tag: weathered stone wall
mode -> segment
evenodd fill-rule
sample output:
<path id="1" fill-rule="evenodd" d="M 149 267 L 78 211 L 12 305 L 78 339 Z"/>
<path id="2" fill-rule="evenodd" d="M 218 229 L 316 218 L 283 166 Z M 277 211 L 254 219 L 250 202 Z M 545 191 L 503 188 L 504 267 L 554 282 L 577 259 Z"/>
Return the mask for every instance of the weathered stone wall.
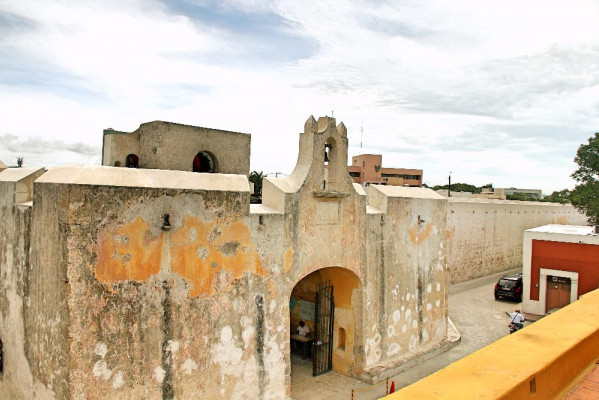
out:
<path id="1" fill-rule="evenodd" d="M 234 392 L 238 397 L 261 398 L 274 386 L 284 393 L 285 367 L 279 346 L 283 341 L 277 337 L 277 324 L 271 323 L 272 295 L 250 232 L 248 183 L 244 176 L 222 176 L 167 171 L 98 169 L 82 174 L 69 168 L 51 170 L 36 183 L 36 216 L 56 215 L 60 233 L 54 237 L 52 248 L 62 250 L 63 257 L 46 254 L 36 257 L 38 273 L 58 289 L 37 286 L 51 293 L 62 292 L 67 299 L 46 295 L 37 297 L 57 303 L 48 307 L 53 312 L 36 318 L 37 325 L 47 326 L 50 314 L 59 313 L 56 321 L 68 321 L 68 332 L 52 327 L 55 342 L 40 336 L 47 349 L 57 346 L 62 350 L 55 353 L 69 356 L 68 389 L 54 387 L 58 398 L 103 398 L 112 397 L 157 399 L 170 398 L 231 398 Z M 170 215 L 171 231 L 162 230 L 164 213 Z M 61 355 L 58 360 L 48 360 L 57 371 L 63 368 Z M 118 185 L 106 185 L 116 177 L 118 173 Z M 34 219 L 34 233 L 39 220 Z M 46 244 L 38 237 L 37 244 Z"/>
<path id="2" fill-rule="evenodd" d="M 192 171 L 193 159 L 199 151 L 206 151 L 213 155 L 216 163 L 216 173 L 249 175 L 250 155 L 250 135 L 241 133 L 185 125 L 165 122 L 156 121 L 142 124 L 138 130 L 140 139 L 140 168 L 147 168 Z"/>
<path id="3" fill-rule="evenodd" d="M 2 343 L 3 372 L 0 377 L 0 398 L 10 399 L 48 398 L 47 393 L 34 377 L 30 368 L 30 362 L 25 355 L 25 348 L 30 338 L 25 330 L 24 315 L 24 303 L 28 294 L 31 204 L 25 193 L 31 193 L 33 180 L 43 173 L 43 169 L 27 168 L 17 168 L 0 171 L 0 218 L 3 228 L 0 237 L 0 339 Z"/>
<path id="4" fill-rule="evenodd" d="M 194 158 L 201 150 L 209 153 L 214 160 L 214 173 L 249 175 L 250 157 L 250 146 L 251 138 L 249 134 L 186 125 L 160 121 L 154 121 L 142 124 L 136 131 L 129 133 L 105 130 L 103 141 L 103 165 L 113 166 L 117 163 L 122 167 L 126 167 L 126 158 L 129 153 L 139 156 L 139 168 L 169 170 L 192 171 Z"/>
<path id="5" fill-rule="evenodd" d="M 128 133 L 116 131 L 106 130 L 105 129 L 103 137 L 103 147 L 102 164 L 108 166 L 117 166 L 126 167 L 126 155 L 133 154 L 140 156 L 140 146 L 139 131 L 136 131 Z"/>
<path id="6" fill-rule="evenodd" d="M 372 329 L 366 331 L 365 352 L 366 365 L 372 368 L 371 375 L 384 374 L 385 369 L 394 367 L 402 362 L 425 353 L 441 343 L 446 337 L 447 329 L 446 226 L 446 202 L 444 198 L 427 189 L 384 186 L 370 186 L 368 190 L 369 205 L 381 212 L 371 214 L 371 231 L 381 230 L 381 237 L 369 239 L 368 246 L 373 254 L 378 254 L 379 264 L 370 267 L 374 278 L 381 293 L 376 308 L 369 311 Z"/>
<path id="7" fill-rule="evenodd" d="M 457 283 L 515 268 L 522 267 L 522 257 L 523 232 L 528 229 L 548 224 L 586 225 L 586 218 L 570 205 L 562 205 L 554 203 L 509 201 L 456 198 L 448 198 L 447 224 L 449 239 L 448 267 L 451 283 Z"/>

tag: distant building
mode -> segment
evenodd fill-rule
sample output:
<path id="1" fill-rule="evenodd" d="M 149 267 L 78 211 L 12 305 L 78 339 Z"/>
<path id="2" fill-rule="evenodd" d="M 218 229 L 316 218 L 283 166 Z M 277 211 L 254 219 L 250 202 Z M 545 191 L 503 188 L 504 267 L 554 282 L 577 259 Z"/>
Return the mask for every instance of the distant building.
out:
<path id="1" fill-rule="evenodd" d="M 371 184 L 375 184 L 395 186 L 399 186 L 422 187 L 423 170 L 417 169 L 393 168 L 386 168 L 382 167 L 382 155 L 378 154 L 363 154 L 352 157 L 352 165 L 348 167 L 348 172 L 355 182 L 367 186 Z"/>
<path id="2" fill-rule="evenodd" d="M 537 228 L 526 230 L 524 234 L 523 245 L 523 310 L 529 313 L 542 315 L 551 310 L 563 307 L 575 301 L 584 294 L 597 289 L 599 280 L 599 237 L 594 226 L 546 225 Z"/>
<path id="3" fill-rule="evenodd" d="M 522 194 L 539 200 L 542 199 L 542 190 L 538 189 L 519 189 L 511 187 L 512 188 L 495 188 L 494 191 L 496 193 L 505 195 L 505 196 L 517 194 Z"/>
<path id="4" fill-rule="evenodd" d="M 527 189 L 505 188 L 492 188 L 486 187 L 482 189 L 481 193 L 463 192 L 457 192 L 451 191 L 451 197 L 461 197 L 480 198 L 489 199 L 506 200 L 508 195 L 523 194 L 535 200 L 542 200 L 542 191 L 539 189 Z M 435 192 L 447 198 L 447 189 L 440 189 Z"/>

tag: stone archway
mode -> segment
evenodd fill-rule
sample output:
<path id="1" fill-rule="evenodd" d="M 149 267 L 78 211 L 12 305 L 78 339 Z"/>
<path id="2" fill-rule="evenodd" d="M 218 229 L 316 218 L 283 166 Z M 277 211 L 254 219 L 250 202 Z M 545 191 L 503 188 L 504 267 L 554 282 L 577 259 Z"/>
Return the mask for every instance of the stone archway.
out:
<path id="1" fill-rule="evenodd" d="M 213 173 L 218 172 L 218 169 L 216 159 L 212 153 L 205 150 L 202 150 L 197 153 L 193 160 L 192 167 L 192 172 L 209 173 Z"/>
<path id="2" fill-rule="evenodd" d="M 361 373 L 362 365 L 361 347 L 362 337 L 362 289 L 360 280 L 354 272 L 341 267 L 328 267 L 314 271 L 297 282 L 290 294 L 290 316 L 289 321 L 291 334 L 295 334 L 300 321 L 304 321 L 309 328 L 313 339 L 314 327 L 314 312 L 316 292 L 318 285 L 328 281 L 333 286 L 334 306 L 333 332 L 332 339 L 332 367 L 334 371 L 350 376 L 357 376 Z M 294 368 L 294 360 L 299 360 L 296 348 L 296 355 L 291 357 L 292 369 Z M 291 346 L 292 354 L 294 351 L 294 342 Z"/>

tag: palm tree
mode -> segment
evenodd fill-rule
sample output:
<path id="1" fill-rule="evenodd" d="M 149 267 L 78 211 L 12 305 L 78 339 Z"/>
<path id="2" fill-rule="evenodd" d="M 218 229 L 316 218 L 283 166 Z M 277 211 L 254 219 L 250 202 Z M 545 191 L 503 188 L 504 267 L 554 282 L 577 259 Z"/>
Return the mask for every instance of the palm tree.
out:
<path id="1" fill-rule="evenodd" d="M 261 194 L 262 187 L 262 183 L 264 176 L 263 171 L 258 172 L 256 171 L 252 171 L 249 175 L 249 181 L 253 183 L 254 185 L 254 193 L 257 194 Z"/>

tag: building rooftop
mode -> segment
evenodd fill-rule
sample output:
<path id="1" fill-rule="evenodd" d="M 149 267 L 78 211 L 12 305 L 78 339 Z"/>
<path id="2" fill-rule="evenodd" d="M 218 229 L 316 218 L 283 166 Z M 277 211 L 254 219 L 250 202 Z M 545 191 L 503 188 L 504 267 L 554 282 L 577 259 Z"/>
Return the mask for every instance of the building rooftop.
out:
<path id="1" fill-rule="evenodd" d="M 527 232 L 546 233 L 564 234 L 577 235 L 592 235 L 595 227 L 589 226 L 560 225 L 553 224 L 541 226 L 536 228 L 528 229 Z"/>

